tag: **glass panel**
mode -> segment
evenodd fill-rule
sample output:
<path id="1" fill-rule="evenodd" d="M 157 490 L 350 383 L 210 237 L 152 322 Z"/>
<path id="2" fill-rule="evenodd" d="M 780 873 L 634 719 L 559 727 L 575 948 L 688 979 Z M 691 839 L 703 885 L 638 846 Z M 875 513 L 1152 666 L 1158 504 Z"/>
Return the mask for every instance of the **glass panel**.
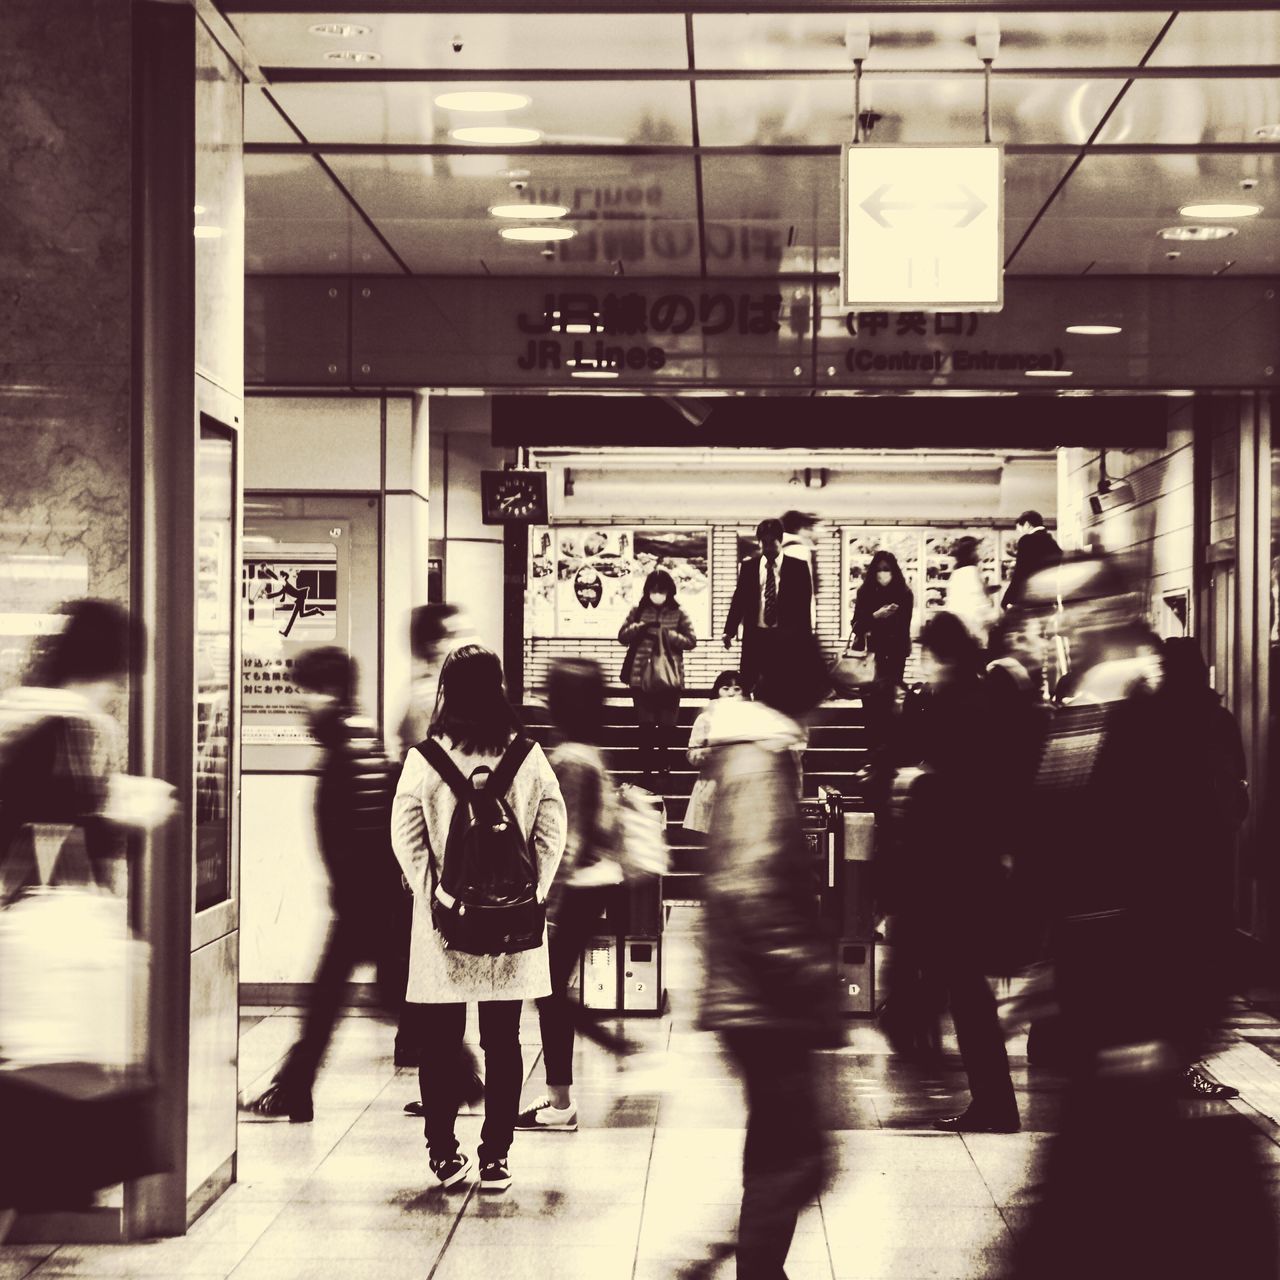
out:
<path id="1" fill-rule="evenodd" d="M 231 692 L 233 615 L 236 600 L 234 512 L 235 463 L 234 439 L 229 431 L 202 419 L 197 481 L 197 574 L 196 773 L 195 910 L 200 912 L 227 900 L 231 892 L 231 841 L 230 816 L 232 717 Z"/>

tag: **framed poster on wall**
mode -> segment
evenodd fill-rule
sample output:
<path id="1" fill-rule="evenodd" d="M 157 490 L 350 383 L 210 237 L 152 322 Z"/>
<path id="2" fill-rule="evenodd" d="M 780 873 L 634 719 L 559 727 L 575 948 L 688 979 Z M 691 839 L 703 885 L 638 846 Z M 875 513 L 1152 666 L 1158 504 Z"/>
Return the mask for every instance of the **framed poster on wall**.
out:
<path id="1" fill-rule="evenodd" d="M 711 628 L 710 531 L 706 528 L 677 528 L 557 525 L 530 528 L 525 618 L 526 636 L 544 638 L 614 640 L 630 611 L 640 600 L 645 579 L 656 568 L 666 569 L 676 583 L 677 596 L 698 635 L 705 638 Z"/>

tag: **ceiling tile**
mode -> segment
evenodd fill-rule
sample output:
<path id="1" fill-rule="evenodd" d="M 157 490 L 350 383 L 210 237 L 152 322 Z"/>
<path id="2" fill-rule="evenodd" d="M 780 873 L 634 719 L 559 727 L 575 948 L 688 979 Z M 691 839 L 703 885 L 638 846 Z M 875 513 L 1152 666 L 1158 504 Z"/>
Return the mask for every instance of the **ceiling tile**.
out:
<path id="1" fill-rule="evenodd" d="M 1134 82 L 1099 137 L 1099 142 L 1156 143 L 1191 145 L 1216 142 L 1236 143 L 1256 141 L 1255 130 L 1266 125 L 1280 125 L 1280 75 L 1273 79 L 1200 79 L 1142 80 Z"/>
<path id="2" fill-rule="evenodd" d="M 299 274 L 398 273 L 401 269 L 312 157 L 249 154 L 245 158 L 246 206 L 246 271 L 251 274 L 295 273 Z"/>
<path id="3" fill-rule="evenodd" d="M 628 144 L 688 144 L 692 141 L 691 102 L 687 84 L 679 82 L 650 82 L 625 85 L 600 81 L 523 83 L 514 80 L 498 82 L 450 83 L 280 84 L 271 90 L 283 109 L 310 141 L 320 143 L 451 144 L 450 130 L 469 126 L 506 125 L 539 129 L 544 143 L 610 146 Z M 442 109 L 434 105 L 435 96 L 448 92 L 496 88 L 526 95 L 531 101 L 527 108 L 501 113 L 460 112 Z"/>
<path id="4" fill-rule="evenodd" d="M 696 66 L 703 68 L 743 69 L 845 69 L 851 66 L 844 46 L 845 14 L 727 14 L 694 16 Z M 1149 48 L 1168 15 L 1164 13 L 1080 13 L 1013 13 L 999 15 L 1001 42 L 998 64 L 1001 68 L 1135 65 Z M 864 69 L 979 68 L 974 38 L 977 14 L 924 13 L 874 13 L 865 15 L 873 41 Z"/>
<path id="5" fill-rule="evenodd" d="M 698 274 L 700 268 L 693 159 L 686 157 L 527 156 L 512 160 L 497 156 L 449 157 L 329 155 L 326 160 L 414 272 L 436 274 L 542 274 L 609 275 L 620 259 L 627 275 Z M 523 199 L 568 204 L 571 214 L 555 223 L 573 227 L 578 233 L 574 240 L 552 244 L 550 260 L 542 256 L 542 243 L 512 243 L 498 234 L 503 223 L 489 216 L 489 206 Z M 530 171 L 524 193 L 512 191 L 507 169 L 514 163 Z"/>
<path id="6" fill-rule="evenodd" d="M 1149 62 L 1153 66 L 1199 66 L 1280 64 L 1280 12 L 1272 7 L 1260 12 L 1181 12 Z"/>
<path id="7" fill-rule="evenodd" d="M 335 65 L 325 55 L 345 49 L 378 53 L 380 67 L 481 69 L 686 67 L 687 53 L 683 14 L 409 14 L 405 15 L 315 12 L 310 14 L 241 14 L 231 6 L 228 13 L 253 59 L 261 66 L 322 67 Z M 368 34 L 342 38 L 314 36 L 308 28 L 321 23 L 346 23 L 369 28 Z M 462 37 L 461 51 L 453 51 L 454 37 Z"/>
<path id="8" fill-rule="evenodd" d="M 853 103 L 852 81 L 751 81 L 705 81 L 698 88 L 698 110 L 702 143 L 712 145 L 791 144 L 838 144 L 851 138 Z M 894 78 L 863 84 L 862 106 L 879 116 L 869 140 L 875 142 L 973 142 L 982 138 L 982 84 L 977 81 Z M 1084 143 L 1119 90 L 1120 82 L 1028 79 L 996 80 L 992 94 L 993 137 L 1005 143 Z"/>
<path id="9" fill-rule="evenodd" d="M 1261 181 L 1259 191 L 1273 187 L 1279 175 L 1276 157 L 1234 157 L 1188 154 L 1164 156 L 1091 155 L 1083 161 L 1013 261 L 1013 271 L 1032 274 L 1072 274 L 1090 268 L 1098 274 L 1157 273 L 1214 274 L 1230 261 L 1232 274 L 1274 273 L 1280 266 L 1280 205 L 1257 218 L 1233 221 L 1238 233 L 1230 239 L 1203 243 L 1172 243 L 1158 237 L 1159 228 L 1186 222 L 1176 210 L 1189 200 L 1240 200 L 1239 178 L 1251 169 Z"/>
<path id="10" fill-rule="evenodd" d="M 298 141 L 297 136 L 273 104 L 269 101 L 260 87 L 250 84 L 245 86 L 244 107 L 244 125 L 245 141 L 251 143 L 294 143 Z"/>

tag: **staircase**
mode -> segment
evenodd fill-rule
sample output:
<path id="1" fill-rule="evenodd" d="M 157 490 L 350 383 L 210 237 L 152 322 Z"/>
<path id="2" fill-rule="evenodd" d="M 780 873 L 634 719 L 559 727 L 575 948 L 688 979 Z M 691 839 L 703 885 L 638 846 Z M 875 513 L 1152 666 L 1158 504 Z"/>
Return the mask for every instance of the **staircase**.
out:
<path id="1" fill-rule="evenodd" d="M 809 745 L 803 760 L 805 796 L 817 797 L 820 786 L 831 787 L 848 797 L 860 794 L 861 786 L 855 775 L 867 761 L 867 740 L 861 703 L 854 701 L 824 703 L 810 720 Z M 682 749 L 670 762 L 673 770 L 664 790 L 672 871 L 663 881 L 663 897 L 666 902 L 700 901 L 701 860 L 704 836 L 684 829 L 682 822 L 698 769 L 687 762 Z M 645 786 L 638 757 L 638 724 L 630 696 L 619 687 L 611 691 L 607 706 L 603 746 L 606 762 L 615 780 Z M 710 692 L 686 690 L 679 709 L 680 742 L 686 745 L 694 720 L 705 707 Z M 527 733 L 546 747 L 553 736 L 545 706 L 530 703 L 521 709 Z"/>

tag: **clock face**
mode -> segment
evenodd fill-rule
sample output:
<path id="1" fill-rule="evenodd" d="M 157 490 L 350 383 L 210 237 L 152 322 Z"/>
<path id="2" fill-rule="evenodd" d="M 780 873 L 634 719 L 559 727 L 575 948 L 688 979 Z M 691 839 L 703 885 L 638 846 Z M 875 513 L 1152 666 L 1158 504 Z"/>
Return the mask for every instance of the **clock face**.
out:
<path id="1" fill-rule="evenodd" d="M 504 472 L 485 473 L 485 520 L 490 523 L 521 522 L 540 522 L 546 520 L 546 473 L 540 471 Z"/>

